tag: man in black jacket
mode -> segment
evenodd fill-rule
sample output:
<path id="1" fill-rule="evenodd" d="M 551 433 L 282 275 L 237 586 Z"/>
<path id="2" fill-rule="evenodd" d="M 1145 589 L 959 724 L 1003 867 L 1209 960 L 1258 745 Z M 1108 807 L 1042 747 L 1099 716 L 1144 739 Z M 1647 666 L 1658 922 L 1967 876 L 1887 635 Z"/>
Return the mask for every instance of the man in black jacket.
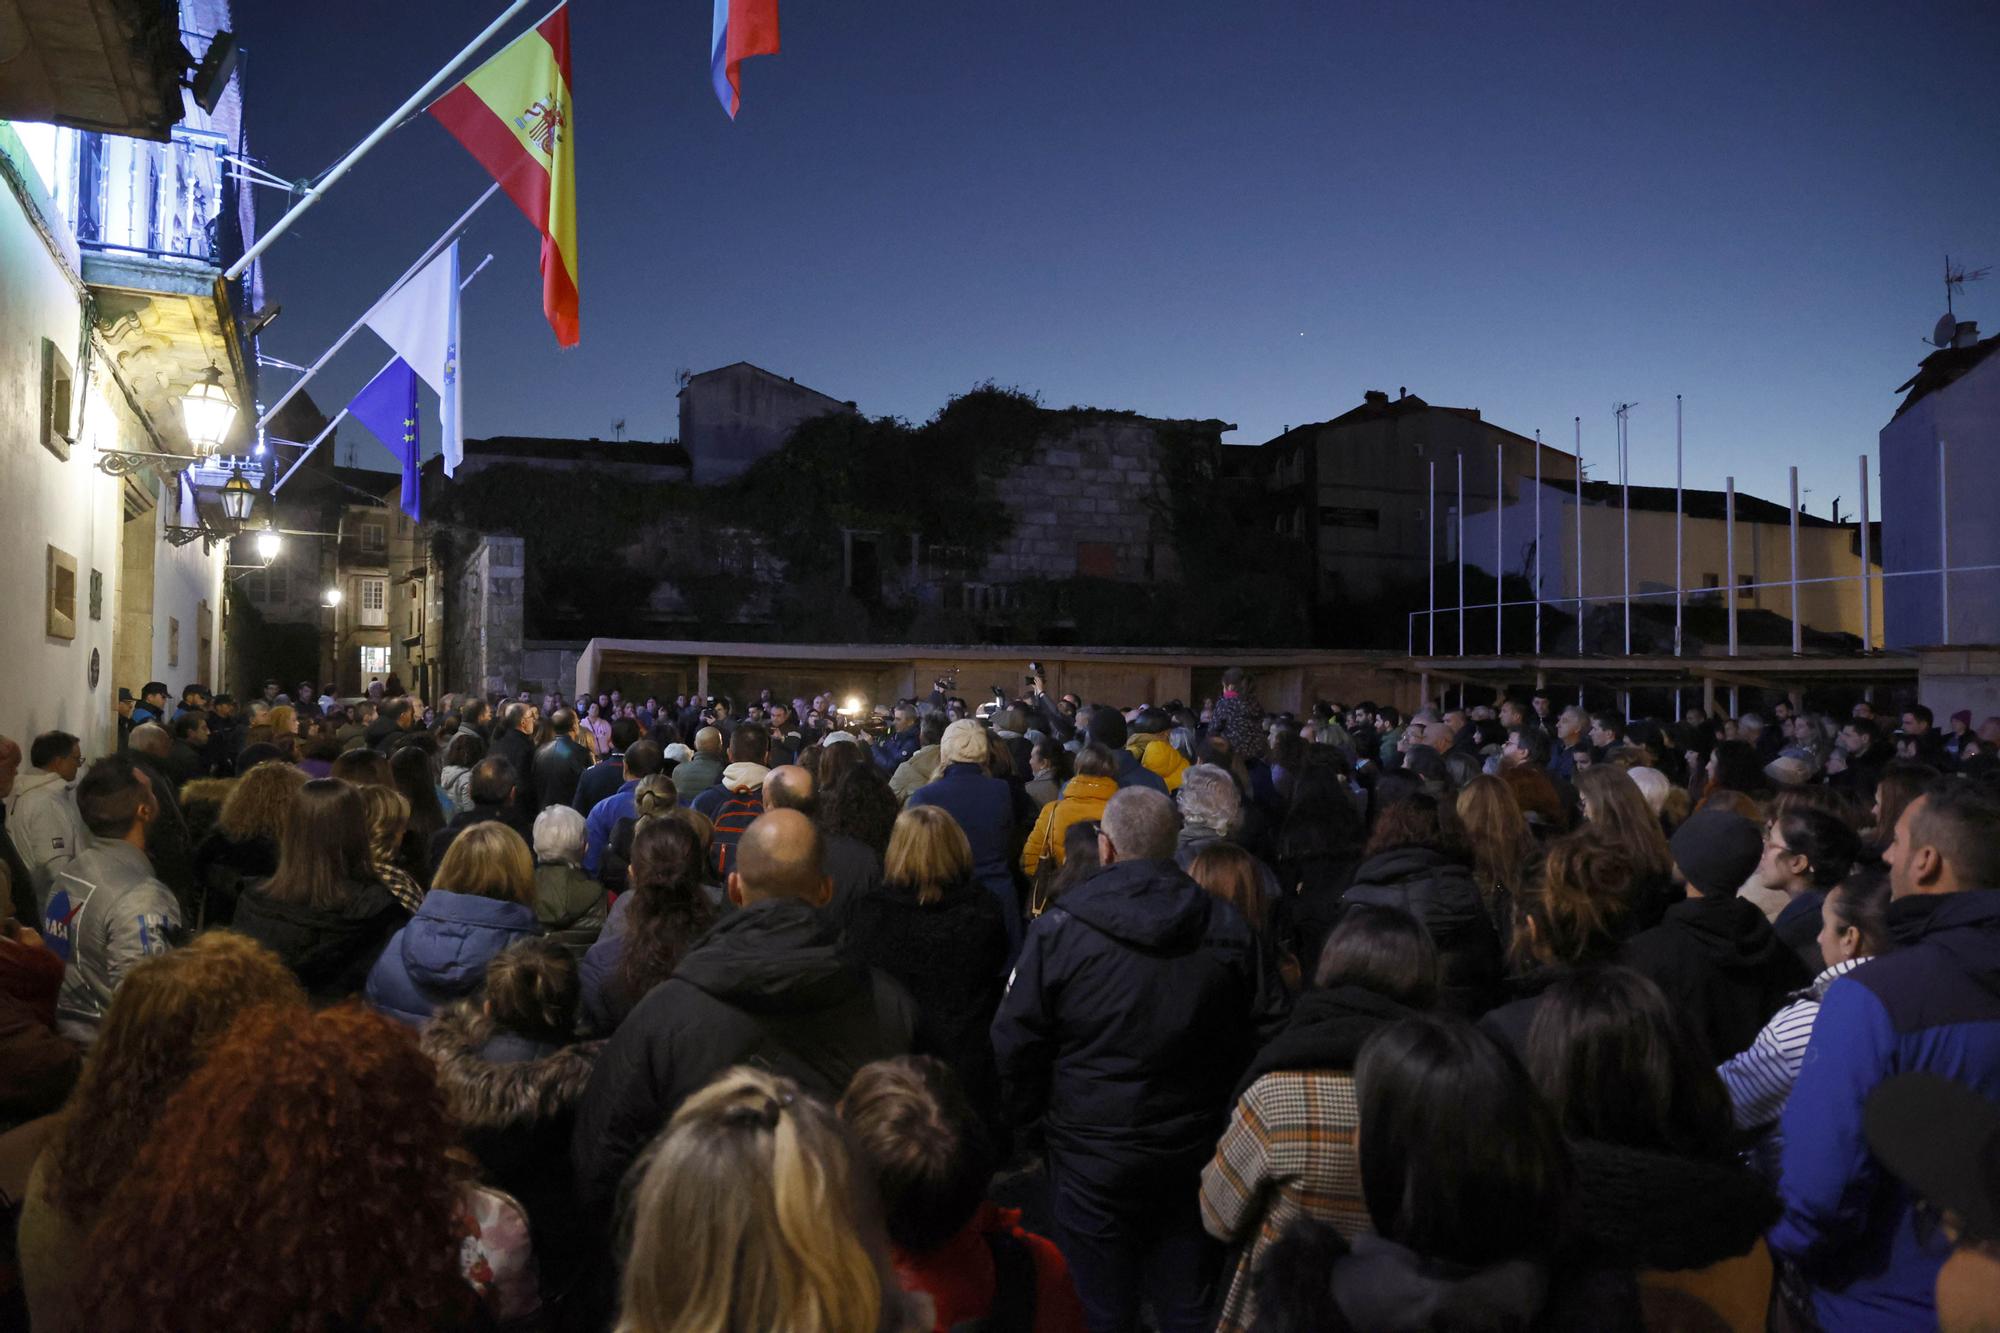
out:
<path id="1" fill-rule="evenodd" d="M 518 700 L 507 704 L 501 713 L 500 725 L 492 741 L 489 754 L 506 759 L 520 781 L 517 803 L 524 818 L 531 821 L 538 809 L 532 778 L 535 753 L 533 738 L 537 717 L 534 706 Z"/>
<path id="2" fill-rule="evenodd" d="M 441 863 L 453 840 L 466 828 L 477 823 L 493 821 L 505 822 L 533 846 L 532 819 L 520 810 L 520 780 L 512 765 L 498 755 L 488 755 L 473 767 L 468 785 L 472 801 L 471 809 L 457 812 L 447 825 L 433 834 L 429 846 L 429 864 L 434 868 Z"/>
<path id="3" fill-rule="evenodd" d="M 618 1028 L 599 1058 L 578 1110 L 572 1153 L 581 1204 L 598 1223 L 608 1222 L 619 1184 L 629 1166 L 685 1099 L 731 1066 L 750 1063 L 797 1080 L 809 1091 L 834 1101 L 862 1064 L 910 1052 L 919 1017 L 908 993 L 887 974 L 859 963 L 843 948 L 839 930 L 817 911 L 830 897 L 818 832 L 797 810 L 775 810 L 760 816 L 742 836 L 728 884 L 729 898 L 741 909 L 726 916 L 686 954 L 672 976 L 649 991 Z"/>
<path id="4" fill-rule="evenodd" d="M 1683 1017 L 1690 1032 L 1704 1040 L 1711 1062 L 1720 1063 L 1747 1049 L 1790 992 L 1812 981 L 1796 953 L 1781 941 L 1760 909 L 1736 895 L 1762 861 L 1765 835 L 1755 823 L 1732 811 L 1711 808 L 1691 816 L 1674 835 L 1670 844 L 1678 877 L 1686 883 L 1687 899 L 1668 908 L 1662 922 L 1630 939 L 1616 960 L 1652 978 Z"/>
<path id="5" fill-rule="evenodd" d="M 1099 833 L 1100 870 L 1032 924 L 991 1032 L 1006 1099 L 1017 1129 L 1046 1143 L 1056 1232 L 1094 1333 L 1135 1329 L 1143 1293 L 1165 1333 L 1204 1333 L 1212 1326 L 1211 1295 L 1219 1258 L 1198 1217 L 1199 1177 L 1225 1124 L 1234 1086 L 1252 1051 L 1258 963 L 1250 927 L 1235 910 L 1206 893 L 1176 866 L 1174 806 L 1158 791 L 1123 788 L 1107 803 Z"/>
<path id="6" fill-rule="evenodd" d="M 532 766 L 536 810 L 567 804 L 574 798 L 580 780 L 592 764 L 588 750 L 575 739 L 577 715 L 569 708 L 559 708 L 551 715 L 550 723 L 555 736 L 535 754 Z"/>

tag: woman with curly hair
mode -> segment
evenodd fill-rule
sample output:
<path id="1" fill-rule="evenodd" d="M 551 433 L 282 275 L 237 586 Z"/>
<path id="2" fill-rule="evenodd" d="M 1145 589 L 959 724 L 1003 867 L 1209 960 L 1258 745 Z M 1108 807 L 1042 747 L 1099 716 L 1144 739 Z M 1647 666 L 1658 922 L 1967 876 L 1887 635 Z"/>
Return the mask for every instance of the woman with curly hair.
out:
<path id="1" fill-rule="evenodd" d="M 478 1300 L 460 1265 L 468 1236 L 457 1173 L 448 1155 L 454 1139 L 431 1063 L 408 1031 L 358 1006 L 346 1005 L 313 1014 L 262 1008 L 244 1016 L 162 1110 L 155 1130 L 98 1219 L 75 1269 L 92 1277 L 79 1295 L 76 1327 L 111 1333 L 163 1330 L 353 1328 L 389 1332 L 463 1328 L 478 1320 Z"/>
<path id="2" fill-rule="evenodd" d="M 288 810 L 309 777 L 299 767 L 273 759 L 253 766 L 238 777 L 223 803 L 214 829 L 201 841 L 195 852 L 196 879 L 206 890 L 206 921 L 211 924 L 229 924 L 244 888 L 277 872 L 280 840 Z"/>
<path id="3" fill-rule="evenodd" d="M 617 899 L 601 934 L 585 953 L 582 966 L 583 1014 L 590 1028 L 600 1034 L 611 1033 L 653 985 L 671 975 L 690 945 L 712 926 L 717 913 L 701 886 L 706 863 L 699 837 L 687 822 L 661 815 L 643 817 L 634 833 L 628 890 Z"/>
<path id="4" fill-rule="evenodd" d="M 183 948 L 149 958 L 134 966 L 119 987 L 75 1089 L 33 1169 L 18 1228 L 20 1267 L 33 1327 L 56 1328 L 70 1297 L 102 1276 L 77 1263 L 77 1251 L 102 1212 L 125 1187 L 131 1165 L 169 1098 L 197 1068 L 240 1013 L 252 1006 L 265 1006 L 291 1020 L 299 1016 L 307 1000 L 296 978 L 270 951 L 239 934 L 212 930 Z M 211 1145 L 217 1141 L 204 1128 L 194 1141 Z"/>
<path id="5" fill-rule="evenodd" d="M 312 780 L 301 788 L 288 813 L 279 867 L 269 880 L 246 889 L 236 914 L 235 927 L 270 948 L 296 973 L 315 1002 L 328 1003 L 356 994 L 391 934 L 408 916 L 376 874 L 371 854 L 367 801 L 360 788 L 332 778 Z"/>
<path id="6" fill-rule="evenodd" d="M 885 858 L 901 803 L 874 765 L 864 759 L 842 770 L 838 777 L 821 787 L 817 822 L 823 835 L 850 837 L 872 850 L 878 858 Z M 822 759 L 822 776 L 839 743 Z"/>
<path id="7" fill-rule="evenodd" d="M 907 1333 L 930 1325 L 912 1309 L 891 1274 L 882 1223 L 862 1213 L 866 1178 L 832 1109 L 806 1095 L 793 1080 L 740 1066 L 727 1072 L 685 1102 L 645 1160 L 633 1199 L 630 1249 L 623 1273 L 619 1333 L 689 1333 L 719 1329 L 783 1329 L 790 1333 Z"/>

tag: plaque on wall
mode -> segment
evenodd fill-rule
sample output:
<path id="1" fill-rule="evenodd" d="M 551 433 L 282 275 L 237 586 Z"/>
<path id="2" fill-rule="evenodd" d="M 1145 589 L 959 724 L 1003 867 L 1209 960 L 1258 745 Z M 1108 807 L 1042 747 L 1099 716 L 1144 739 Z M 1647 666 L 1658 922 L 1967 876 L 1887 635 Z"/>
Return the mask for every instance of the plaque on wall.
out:
<path id="1" fill-rule="evenodd" d="M 89 583 L 88 613 L 91 620 L 98 621 L 102 619 L 103 576 L 101 570 L 91 569 Z"/>
<path id="2" fill-rule="evenodd" d="M 88 685 L 90 689 L 95 690 L 99 684 L 101 664 L 99 649 L 93 648 L 88 665 Z"/>

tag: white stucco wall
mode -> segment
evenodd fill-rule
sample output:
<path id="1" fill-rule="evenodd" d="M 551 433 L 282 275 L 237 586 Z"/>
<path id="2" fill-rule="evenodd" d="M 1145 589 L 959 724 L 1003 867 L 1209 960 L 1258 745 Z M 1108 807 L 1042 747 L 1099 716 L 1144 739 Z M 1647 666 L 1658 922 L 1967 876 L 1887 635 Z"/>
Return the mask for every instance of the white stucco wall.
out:
<path id="1" fill-rule="evenodd" d="M 1949 564 L 1955 568 L 2000 564 L 2000 459 L 2000 354 L 1995 354 L 1941 390 L 1928 394 L 1879 433 L 1888 645 L 1894 648 L 2000 642 L 2000 570 L 1966 571 L 1950 576 L 1950 632 L 1944 624 L 1941 579 L 1935 574 L 1901 572 L 1938 570 L 1941 555 L 1937 441 L 1945 440 Z"/>
<path id="2" fill-rule="evenodd" d="M 6 663 L 6 686 L 0 689 L 0 733 L 24 742 L 55 727 L 81 735 L 88 755 L 115 745 L 114 699 L 121 683 L 135 689 L 144 682 L 116 678 L 123 481 L 105 476 L 93 466 L 97 448 L 150 450 L 157 448 L 99 360 L 82 381 L 81 310 L 74 282 L 73 257 L 51 247 L 34 225 L 12 177 L 0 183 L 0 659 Z M 197 679 L 213 683 L 218 662 L 197 663 L 199 604 L 206 598 L 215 616 L 214 652 L 220 653 L 222 548 L 205 555 L 199 544 L 175 551 L 158 536 L 164 518 L 157 507 L 133 528 L 149 526 L 157 544 L 153 588 L 153 665 L 155 677 L 174 686 Z M 54 340 L 77 372 L 81 433 L 64 462 L 40 441 L 42 339 Z M 77 568 L 76 638 L 67 640 L 45 634 L 46 550 L 51 544 L 75 557 Z M 182 624 L 181 667 L 167 667 L 169 616 Z M 101 619 L 89 616 L 91 571 L 102 576 Z M 100 655 L 100 678 L 95 690 L 87 683 L 91 651 Z M 0 154 L 18 150 L 19 142 L 0 124 Z"/>

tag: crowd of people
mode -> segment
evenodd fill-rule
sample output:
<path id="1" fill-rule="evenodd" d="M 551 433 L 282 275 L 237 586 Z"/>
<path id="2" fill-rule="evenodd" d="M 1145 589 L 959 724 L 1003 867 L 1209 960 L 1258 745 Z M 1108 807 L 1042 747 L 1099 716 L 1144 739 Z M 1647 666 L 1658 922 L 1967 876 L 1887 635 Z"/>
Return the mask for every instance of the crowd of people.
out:
<path id="1" fill-rule="evenodd" d="M 117 747 L 88 761 L 72 734 L 1 740 L 0 1195 L 14 1239 L 0 1273 L 0 1317 L 40 1329 L 813 1331 L 1859 1329 L 2000 1328 L 2000 720 L 1777 702 L 1768 716 L 1637 719 L 1523 692 L 1474 709 L 1322 703 L 1298 715 L 1266 708 L 1240 669 L 1203 702 L 1088 700 L 1029 687 L 973 706 L 939 688 L 876 710 L 818 698 L 411 697 L 391 678 L 357 701 L 273 681 L 245 704 L 196 684 L 121 692 Z"/>

